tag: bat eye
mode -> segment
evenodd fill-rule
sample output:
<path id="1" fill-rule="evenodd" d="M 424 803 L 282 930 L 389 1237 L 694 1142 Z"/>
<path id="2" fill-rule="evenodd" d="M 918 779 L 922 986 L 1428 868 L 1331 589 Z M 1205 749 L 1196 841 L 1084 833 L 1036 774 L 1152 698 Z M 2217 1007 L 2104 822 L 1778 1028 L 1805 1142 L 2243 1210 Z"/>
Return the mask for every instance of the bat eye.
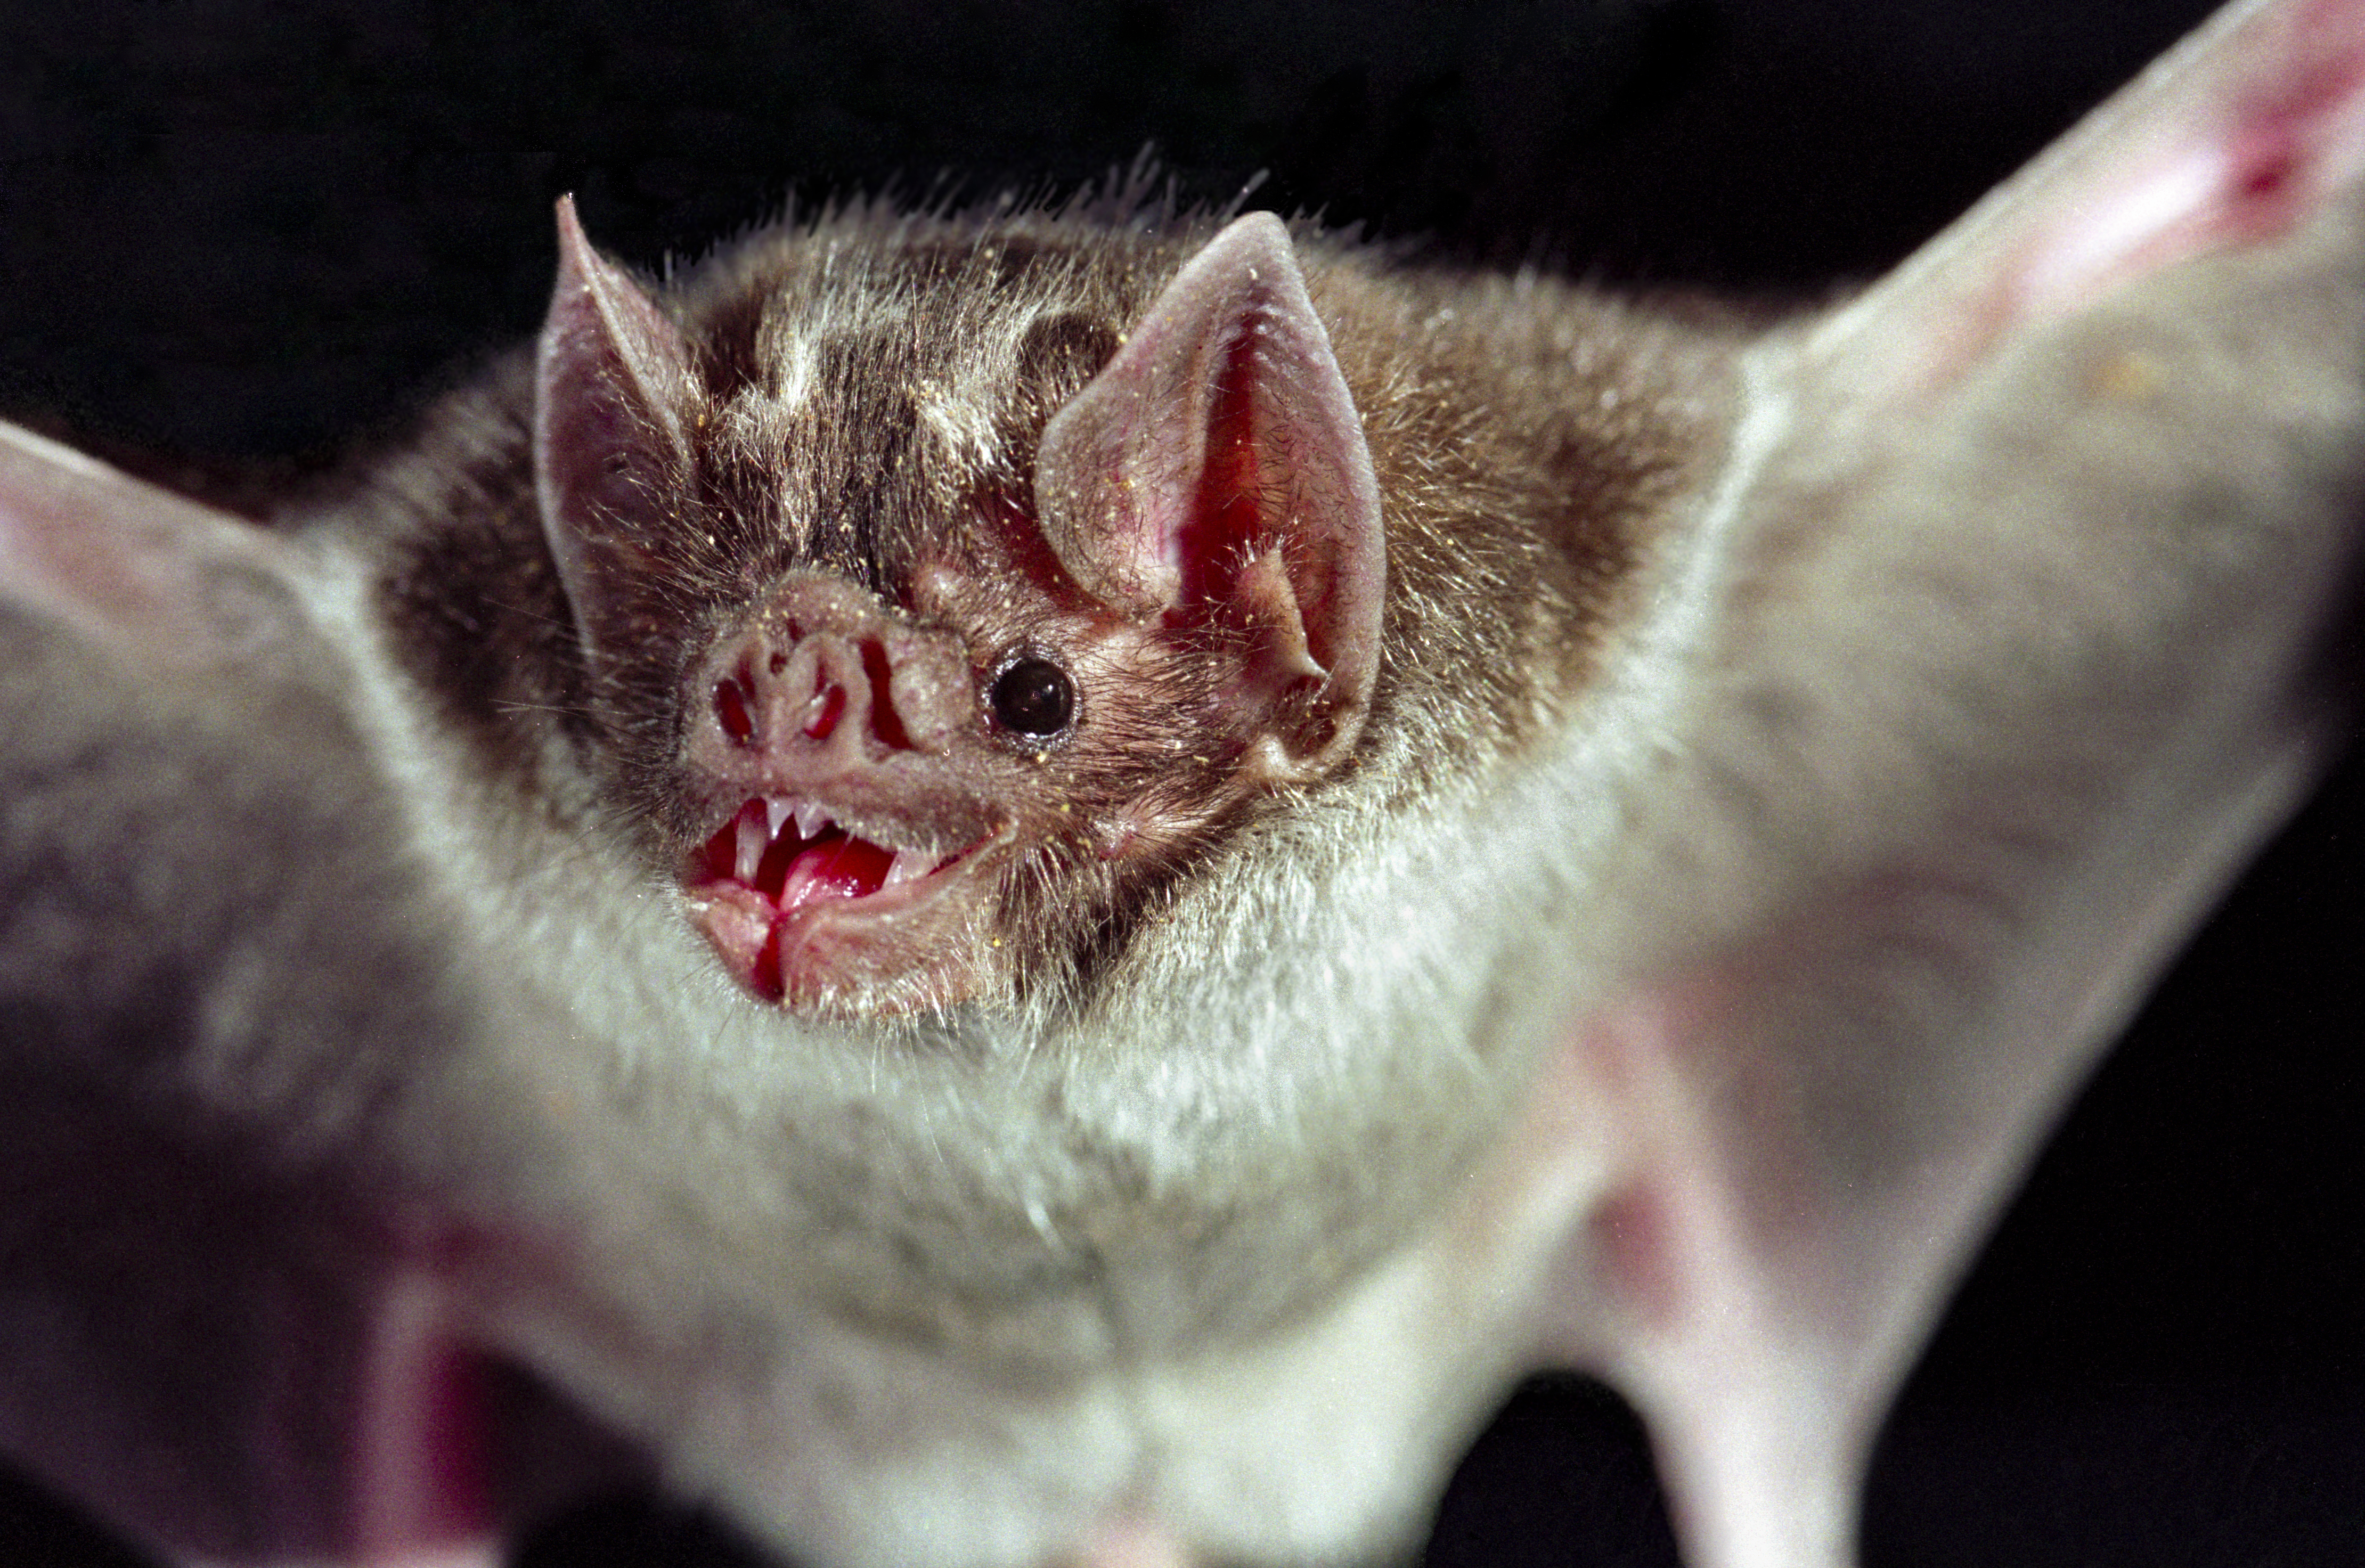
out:
<path id="1" fill-rule="evenodd" d="M 1069 726 L 1074 712 L 1074 692 L 1070 678 L 1058 665 L 1039 657 L 1025 657 L 1008 666 L 994 678 L 986 695 L 994 721 L 1009 732 L 1037 740 L 1055 736 Z"/>

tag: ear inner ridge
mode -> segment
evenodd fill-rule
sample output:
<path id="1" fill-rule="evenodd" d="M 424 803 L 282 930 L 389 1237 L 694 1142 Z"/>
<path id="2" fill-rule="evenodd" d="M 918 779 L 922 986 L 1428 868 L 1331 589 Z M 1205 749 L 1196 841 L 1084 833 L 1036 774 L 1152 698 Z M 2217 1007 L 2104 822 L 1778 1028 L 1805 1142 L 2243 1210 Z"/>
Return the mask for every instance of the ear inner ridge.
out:
<path id="1" fill-rule="evenodd" d="M 537 498 L 544 530 L 582 635 L 593 648 L 612 657 L 644 620 L 627 600 L 633 585 L 646 584 L 669 502 L 687 478 L 690 461 L 678 408 L 688 389 L 687 351 L 672 323 L 627 275 L 594 252 L 574 215 L 571 200 L 561 200 L 558 211 L 560 274 L 538 351 L 534 437 Z"/>
<path id="2" fill-rule="evenodd" d="M 1269 213 L 1236 220 L 1200 251 L 1165 287 L 1114 359 L 1047 427 L 1037 467 L 1038 513 L 1054 551 L 1077 582 L 1120 613 L 1175 629 L 1214 625 L 1247 632 L 1234 681 L 1260 771 L 1306 778 L 1337 759 L 1356 736 L 1374 671 L 1385 563 L 1376 481 L 1355 407 L 1281 221 Z"/>

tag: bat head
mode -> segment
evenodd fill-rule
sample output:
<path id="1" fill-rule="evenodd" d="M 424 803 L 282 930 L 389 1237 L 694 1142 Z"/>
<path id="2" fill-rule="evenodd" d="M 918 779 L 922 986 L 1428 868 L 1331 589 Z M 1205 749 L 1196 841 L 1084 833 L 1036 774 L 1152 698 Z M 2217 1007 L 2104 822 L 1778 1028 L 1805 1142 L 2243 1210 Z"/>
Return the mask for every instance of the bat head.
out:
<path id="1" fill-rule="evenodd" d="M 1384 567 L 1377 486 L 1357 414 L 1282 224 L 1269 214 L 1239 218 L 1186 260 L 1151 240 L 1093 261 L 1006 232 L 819 231 L 689 304 L 689 328 L 594 251 L 563 206 L 561 277 L 540 351 L 536 435 L 538 500 L 627 788 L 686 890 L 690 914 L 734 977 L 761 997 L 853 1013 L 893 1012 L 989 996 L 1109 951 L 1160 884 L 1278 789 L 1318 783 L 1351 757 L 1372 697 Z M 851 302 L 832 290 L 832 253 L 850 242 L 905 279 Z M 933 271 L 952 286 L 914 289 Z"/>

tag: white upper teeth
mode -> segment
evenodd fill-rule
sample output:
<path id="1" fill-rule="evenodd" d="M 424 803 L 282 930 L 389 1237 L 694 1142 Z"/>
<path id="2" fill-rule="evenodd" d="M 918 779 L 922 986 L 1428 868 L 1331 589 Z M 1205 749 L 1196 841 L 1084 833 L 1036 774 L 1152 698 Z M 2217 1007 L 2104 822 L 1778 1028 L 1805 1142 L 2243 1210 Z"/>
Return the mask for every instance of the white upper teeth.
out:
<path id="1" fill-rule="evenodd" d="M 823 805 L 798 798 L 766 796 L 762 802 L 768 838 L 779 838 L 785 824 L 793 822 L 800 840 L 810 840 L 835 824 L 835 820 Z"/>
<path id="2" fill-rule="evenodd" d="M 797 837 L 784 847 L 799 850 L 837 824 L 826 808 L 818 803 L 791 796 L 765 796 L 746 801 L 733 821 L 734 875 L 740 883 L 755 886 L 767 855 L 786 838 L 788 829 L 793 825 Z M 902 849 L 893 851 L 880 887 L 880 890 L 920 880 L 947 863 L 942 856 L 919 849 Z M 809 880 L 801 853 L 790 868 L 781 896 L 784 909 L 799 901 L 792 895 Z"/>
<path id="3" fill-rule="evenodd" d="M 737 816 L 734 852 L 734 876 L 742 882 L 752 883 L 756 879 L 761 859 L 771 835 L 766 832 L 754 812 L 745 810 Z"/>

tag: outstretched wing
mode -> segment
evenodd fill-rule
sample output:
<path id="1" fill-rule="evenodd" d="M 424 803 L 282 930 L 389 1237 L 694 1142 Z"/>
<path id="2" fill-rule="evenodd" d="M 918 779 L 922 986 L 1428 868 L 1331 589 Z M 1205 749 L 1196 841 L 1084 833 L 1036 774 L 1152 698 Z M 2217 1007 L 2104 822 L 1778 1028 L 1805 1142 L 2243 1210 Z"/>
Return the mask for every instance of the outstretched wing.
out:
<path id="1" fill-rule="evenodd" d="M 1876 289 L 1756 354 L 1727 477 L 1707 505 L 1629 673 L 1652 689 L 1659 752 L 1597 906 L 1620 915 L 1588 963 L 1619 978 L 1573 1028 L 1526 1135 L 1548 1145 L 1555 1094 L 1615 1108 L 1617 1176 L 1573 1218 L 1561 1271 L 1555 1347 L 1626 1388 L 1652 1428 L 1690 1555 L 1703 1568 L 1830 1564 L 1849 1557 L 1858 1474 L 1879 1416 L 1944 1295 L 2068 1092 L 2230 877 L 2321 768 L 2338 717 L 2326 644 L 2352 568 L 2365 406 L 2365 5 L 2274 0 L 2234 6 Z"/>
<path id="2" fill-rule="evenodd" d="M 421 1402 L 440 1351 L 393 1257 L 381 1151 L 439 1079 L 440 1063 L 487 1027 L 483 996 L 406 850 L 401 818 L 352 720 L 342 657 L 305 612 L 293 548 L 239 521 L 155 489 L 15 428 L 0 424 L 0 1447 L 175 1561 L 466 1561 L 487 1540 L 450 1413 Z"/>

